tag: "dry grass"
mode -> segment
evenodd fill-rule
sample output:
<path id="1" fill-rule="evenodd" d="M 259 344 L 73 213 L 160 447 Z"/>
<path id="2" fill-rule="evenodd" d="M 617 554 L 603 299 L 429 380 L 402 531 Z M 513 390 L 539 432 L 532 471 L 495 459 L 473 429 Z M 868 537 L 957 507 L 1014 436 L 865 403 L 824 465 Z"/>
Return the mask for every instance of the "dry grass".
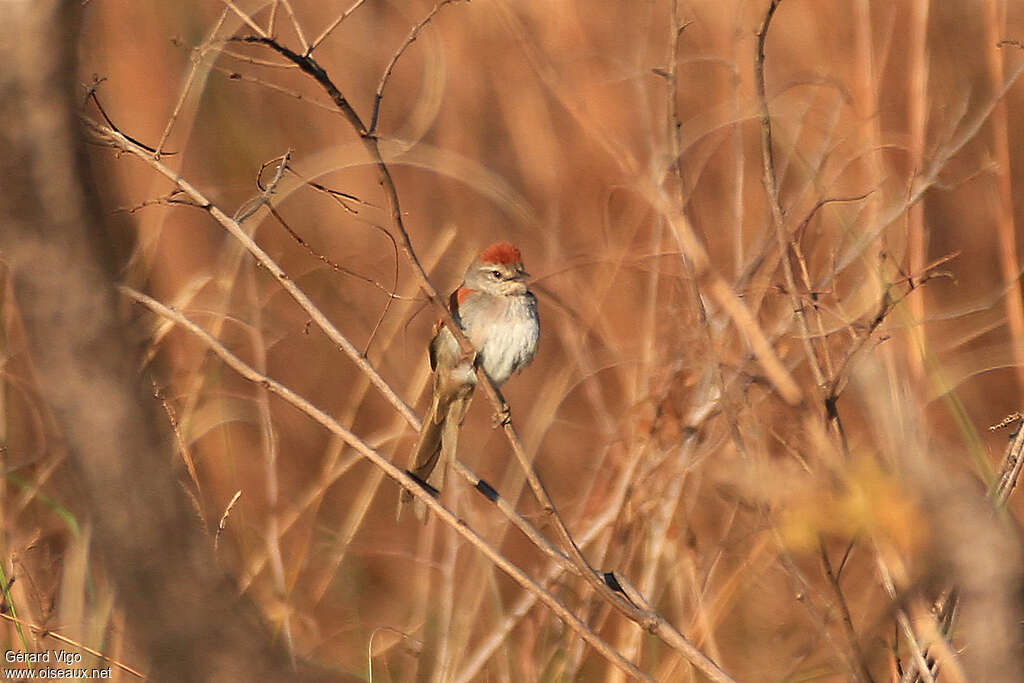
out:
<path id="1" fill-rule="evenodd" d="M 85 6 L 80 80 L 101 79 L 85 107 L 99 187 L 110 208 L 111 237 L 131 244 L 123 278 L 149 352 L 145 368 L 177 438 L 169 447 L 220 559 L 296 659 L 375 681 L 704 680 L 703 655 L 736 681 L 1013 681 L 1020 667 L 1020 505 L 1011 494 L 1024 442 L 987 428 L 1021 406 L 1024 337 L 1013 188 L 1019 185 L 1024 53 L 1012 40 L 1024 40 L 1024 11 L 1013 3 L 852 2 L 848 0 L 594 2 L 336 3 L 209 1 L 188 3 L 92 2 Z M 0 552 L 10 614 L 145 672 L 148 659 L 124 629 L 116 595 L 95 564 L 56 432 L 34 389 L 32 359 L 22 350 L 18 303 L 7 286 L 0 293 L 2 486 Z M 504 387 L 513 422 L 504 431 L 490 427 L 495 405 L 480 391 L 460 439 L 460 461 L 427 526 L 393 515 L 429 382 L 425 348 L 438 309 L 427 294 L 449 291 L 478 249 L 500 238 L 518 242 L 540 298 L 543 338 L 535 364 Z M 53 648 L 43 633 L 11 622 L 3 628 L 6 649 Z M 498 506 L 473 491 L 481 478 L 502 495 Z M 617 578 L 610 589 L 587 566 Z"/>

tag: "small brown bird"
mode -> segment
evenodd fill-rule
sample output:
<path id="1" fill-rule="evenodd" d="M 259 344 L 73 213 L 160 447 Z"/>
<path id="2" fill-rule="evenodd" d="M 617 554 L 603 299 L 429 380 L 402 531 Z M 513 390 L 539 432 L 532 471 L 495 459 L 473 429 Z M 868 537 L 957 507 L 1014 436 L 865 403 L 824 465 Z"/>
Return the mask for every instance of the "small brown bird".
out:
<path id="1" fill-rule="evenodd" d="M 524 269 L 519 249 L 510 242 L 499 242 L 485 249 L 467 269 L 462 285 L 451 295 L 449 303 L 452 316 L 465 332 L 477 351 L 476 361 L 498 387 L 531 362 L 536 352 L 540 331 L 536 299 L 525 283 L 529 275 Z M 466 358 L 450 330 L 438 321 L 429 350 L 430 365 L 433 371 L 433 398 L 415 449 L 410 474 L 437 490 L 442 489 L 447 465 L 455 455 L 458 433 L 466 414 L 477 380 L 472 362 Z M 414 497 L 410 492 L 402 490 L 400 508 Z M 425 507 L 416 505 L 417 516 L 425 520 Z"/>

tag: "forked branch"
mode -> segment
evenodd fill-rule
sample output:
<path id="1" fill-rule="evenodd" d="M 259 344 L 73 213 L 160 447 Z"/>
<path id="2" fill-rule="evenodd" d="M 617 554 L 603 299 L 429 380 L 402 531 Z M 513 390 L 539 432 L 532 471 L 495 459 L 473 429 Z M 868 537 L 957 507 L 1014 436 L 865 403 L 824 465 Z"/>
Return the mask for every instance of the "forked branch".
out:
<path id="1" fill-rule="evenodd" d="M 327 73 L 311 56 L 299 54 L 273 39 L 262 36 L 246 36 L 235 40 L 263 45 L 291 61 L 318 83 L 358 135 L 374 164 L 379 183 L 385 192 L 392 224 L 400 247 L 410 264 L 417 283 L 434 305 L 443 323 L 450 329 L 464 352 L 470 354 L 474 352 L 472 344 L 454 320 L 443 298 L 431 283 L 416 254 L 405 226 L 396 185 L 380 150 L 376 133 L 368 127 Z M 681 654 L 712 681 L 731 681 L 729 677 L 657 612 L 639 606 L 604 580 L 602 576 L 614 574 L 597 572 L 583 555 L 538 476 L 511 421 L 504 421 L 504 431 L 534 493 L 548 518 L 552 521 L 564 547 L 586 581 L 608 602 L 623 614 L 663 640 Z M 505 414 L 509 410 L 500 393 L 483 371 L 482 367 L 477 367 L 479 383 L 498 414 Z M 407 46 L 400 47 L 399 57 Z M 436 14 L 437 8 L 430 15 Z"/>
<path id="2" fill-rule="evenodd" d="M 611 662 L 637 680 L 654 681 L 625 659 L 577 617 L 557 599 L 489 544 L 465 523 L 429 494 L 408 474 L 394 465 L 356 435 L 299 394 L 244 362 L 205 330 L 174 308 L 163 304 L 144 294 L 127 287 L 120 287 L 122 293 L 161 316 L 188 330 L 199 338 L 223 361 L 244 378 L 259 385 L 294 406 L 337 436 L 423 502 L 436 515 L 479 550 L 492 562 L 525 589 L 534 594 L 561 619 Z"/>

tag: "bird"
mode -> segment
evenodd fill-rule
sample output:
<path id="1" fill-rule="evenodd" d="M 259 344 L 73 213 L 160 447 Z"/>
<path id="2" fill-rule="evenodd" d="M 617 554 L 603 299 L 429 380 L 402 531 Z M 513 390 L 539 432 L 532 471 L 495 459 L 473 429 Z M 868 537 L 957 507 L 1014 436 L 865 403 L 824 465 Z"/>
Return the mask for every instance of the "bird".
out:
<path id="1" fill-rule="evenodd" d="M 512 242 L 502 241 L 485 248 L 468 267 L 462 283 L 449 297 L 449 308 L 453 318 L 465 333 L 476 351 L 475 356 L 465 354 L 449 328 L 440 321 L 434 326 L 434 335 L 429 347 L 429 360 L 433 375 L 432 399 L 415 447 L 408 472 L 434 494 L 442 488 L 448 463 L 455 455 L 458 435 L 473 395 L 477 380 L 475 366 L 480 365 L 495 387 L 500 387 L 515 373 L 522 371 L 535 357 L 540 337 L 540 326 L 536 298 L 529 288 L 520 250 Z M 411 492 L 402 490 L 398 514 L 413 497 Z M 414 508 L 418 518 L 426 522 L 426 507 L 420 504 Z"/>

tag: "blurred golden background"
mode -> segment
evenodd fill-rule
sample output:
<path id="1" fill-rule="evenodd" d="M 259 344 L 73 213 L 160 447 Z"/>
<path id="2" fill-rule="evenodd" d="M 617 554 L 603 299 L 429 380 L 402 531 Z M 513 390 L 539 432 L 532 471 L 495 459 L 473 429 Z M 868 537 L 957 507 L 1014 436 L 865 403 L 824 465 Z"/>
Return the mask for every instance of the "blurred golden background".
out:
<path id="1" fill-rule="evenodd" d="M 430 397 L 426 347 L 436 318 L 396 241 L 387 201 L 362 142 L 316 81 L 268 47 L 226 40 L 262 31 L 301 55 L 304 45 L 367 124 L 386 68 L 415 26 L 420 28 L 385 83 L 376 134 L 394 179 L 412 246 L 437 290 L 449 293 L 479 249 L 504 238 L 519 244 L 540 302 L 542 340 L 535 363 L 504 387 L 514 422 L 539 476 L 593 567 L 625 576 L 663 616 L 737 681 L 910 680 L 915 647 L 939 662 L 939 680 L 1013 681 L 1019 668 L 1020 502 L 998 515 L 987 505 L 1014 429 L 988 430 L 1020 407 L 1024 345 L 1015 187 L 1021 183 L 1024 5 L 1003 1 L 784 0 L 765 39 L 765 77 L 781 217 L 777 225 L 766 186 L 755 55 L 769 1 L 479 0 L 446 4 L 423 26 L 434 2 L 90 2 L 84 6 L 79 50 L 84 114 L 162 152 L 161 160 L 230 216 L 251 206 L 287 151 L 289 168 L 275 194 L 241 225 L 419 415 Z M 399 487 L 372 464 L 288 403 L 232 371 L 194 335 L 125 302 L 148 348 L 145 368 L 177 438 L 167 448 L 225 567 L 294 656 L 338 673 L 382 681 L 613 681 L 625 676 L 445 524 L 393 518 Z M 90 156 L 129 284 L 182 311 L 251 365 L 307 398 L 403 469 L 417 432 L 234 237 L 141 159 L 96 145 Z M 23 615 L 146 669 L 146 659 L 120 625 L 115 592 L 90 578 L 87 529 L 58 482 L 62 459 L 32 394 L 30 363 L 13 345 L 3 365 L 4 564 L 18 579 L 10 594 Z M 677 651 L 617 613 L 579 578 L 564 574 L 457 476 L 445 504 L 627 658 L 658 681 L 703 680 Z M 459 459 L 553 539 L 553 534 L 483 396 L 477 396 L 460 438 Z M 760 334 L 801 397 L 787 402 L 756 346 Z M 951 600 L 961 611 L 945 641 L 941 633 Z M 701 263 L 686 233 L 708 252 Z"/>

